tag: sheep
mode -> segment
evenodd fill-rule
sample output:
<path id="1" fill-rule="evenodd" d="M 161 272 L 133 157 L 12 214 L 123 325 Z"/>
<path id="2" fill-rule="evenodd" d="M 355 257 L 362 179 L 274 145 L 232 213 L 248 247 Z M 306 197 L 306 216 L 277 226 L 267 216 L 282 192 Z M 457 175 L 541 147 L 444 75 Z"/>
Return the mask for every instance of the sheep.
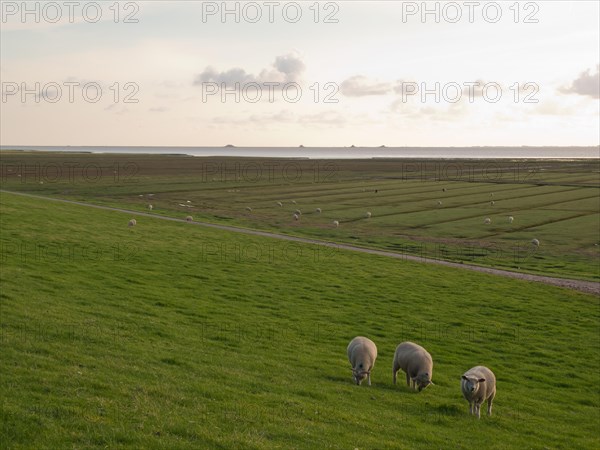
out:
<path id="1" fill-rule="evenodd" d="M 291 201 L 292 204 L 296 204 L 296 201 L 294 200 Z"/>
<path id="2" fill-rule="evenodd" d="M 322 212 L 321 208 L 316 208 L 316 213 L 320 214 Z"/>
<path id="3" fill-rule="evenodd" d="M 445 188 L 443 188 L 442 191 L 445 192 L 448 190 Z"/>
<path id="4" fill-rule="evenodd" d="M 537 247 L 539 247 L 540 243 L 538 239 L 532 239 L 531 244 Z"/>
<path id="5" fill-rule="evenodd" d="M 188 222 L 192 222 L 193 221 L 193 217 L 192 216 L 188 216 L 184 219 Z"/>
<path id="6" fill-rule="evenodd" d="M 151 204 L 148 205 L 149 210 L 153 210 L 153 205 Z"/>
<path id="7" fill-rule="evenodd" d="M 495 205 L 495 201 L 491 201 L 490 204 L 492 206 L 494 206 Z"/>
<path id="8" fill-rule="evenodd" d="M 186 200 L 186 203 L 191 203 L 191 201 L 190 200 Z"/>
<path id="9" fill-rule="evenodd" d="M 128 227 L 132 227 L 136 226 L 137 222 L 136 219 L 131 219 L 128 223 Z"/>
<path id="10" fill-rule="evenodd" d="M 371 212 L 366 212 L 366 218 L 371 218 L 372 214 Z"/>
<path id="11" fill-rule="evenodd" d="M 339 227 L 339 221 L 335 220 L 333 222 L 334 227 L 337 227 L 335 228 Z"/>
<path id="12" fill-rule="evenodd" d="M 297 214 L 293 214 L 293 216 L 294 220 L 298 221 L 299 219 L 299 215 Z"/>
<path id="13" fill-rule="evenodd" d="M 252 212 L 252 208 L 248 206 L 245 208 L 245 209 L 250 212 Z"/>
<path id="14" fill-rule="evenodd" d="M 354 382 L 358 385 L 366 378 L 369 386 L 371 386 L 371 380 L 370 375 L 375 363 L 377 356 L 377 348 L 374 342 L 365 337 L 359 336 L 353 339 L 349 344 L 347 348 L 347 353 L 353 375 Z"/>
<path id="15" fill-rule="evenodd" d="M 300 216 L 302 214 L 300 210 L 298 209 L 296 209 L 295 212 L 296 215 Z"/>
<path id="16" fill-rule="evenodd" d="M 394 355 L 393 366 L 393 383 L 396 385 L 397 373 L 400 368 L 406 373 L 406 381 L 408 386 L 412 388 L 418 389 L 419 392 L 434 382 L 431 381 L 433 368 L 432 356 L 421 346 L 412 342 L 407 342 L 400 343 L 397 347 Z"/>
<path id="17" fill-rule="evenodd" d="M 510 216 L 508 218 L 508 222 L 512 224 L 514 220 L 514 217 Z"/>
<path id="18" fill-rule="evenodd" d="M 485 218 L 484 220 L 484 224 L 488 225 L 491 224 L 491 219 L 489 218 Z"/>
<path id="19" fill-rule="evenodd" d="M 442 201 L 438 200 L 437 203 L 438 206 L 442 206 L 443 202 L 442 204 Z"/>
<path id="20" fill-rule="evenodd" d="M 283 207 L 283 203 L 279 201 L 278 200 L 277 204 L 279 207 Z"/>
<path id="21" fill-rule="evenodd" d="M 494 374 L 491 370 L 484 366 L 477 366 L 470 369 L 462 375 L 461 384 L 461 388 L 463 396 L 469 403 L 469 413 L 477 416 L 478 420 L 480 417 L 480 410 L 481 404 L 487 400 L 488 404 L 487 413 L 488 417 L 492 415 L 492 405 L 496 392 L 496 379 Z"/>
<path id="22" fill-rule="evenodd" d="M 494 195 L 494 193 L 491 193 L 490 196 L 493 197 Z"/>

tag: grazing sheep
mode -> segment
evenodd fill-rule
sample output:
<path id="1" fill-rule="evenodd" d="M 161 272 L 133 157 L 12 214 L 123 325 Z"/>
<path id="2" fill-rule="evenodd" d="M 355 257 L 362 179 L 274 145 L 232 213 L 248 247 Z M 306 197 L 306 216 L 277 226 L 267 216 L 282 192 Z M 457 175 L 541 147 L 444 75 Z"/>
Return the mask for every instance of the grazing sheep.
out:
<path id="1" fill-rule="evenodd" d="M 302 214 L 300 210 L 298 209 L 296 209 L 295 211 L 295 215 L 296 214 L 300 216 Z"/>
<path id="2" fill-rule="evenodd" d="M 538 239 L 532 239 L 531 244 L 537 247 L 541 244 L 540 243 Z"/>
<path id="3" fill-rule="evenodd" d="M 333 222 L 334 227 L 339 227 L 339 221 L 335 220 Z"/>
<path id="4" fill-rule="evenodd" d="M 445 188 L 443 188 L 442 191 L 445 192 L 448 190 Z"/>
<path id="5" fill-rule="evenodd" d="M 491 201 L 490 203 L 492 207 L 493 206 L 495 205 L 495 201 Z"/>
<path id="6" fill-rule="evenodd" d="M 476 415 L 479 420 L 480 416 L 480 406 L 487 400 L 488 404 L 487 413 L 488 417 L 492 415 L 492 403 L 496 393 L 496 379 L 494 374 L 491 370 L 484 366 L 477 366 L 470 369 L 462 375 L 461 384 L 461 388 L 463 396 L 469 403 L 469 413 Z"/>
<path id="7" fill-rule="evenodd" d="M 132 227 L 136 226 L 137 222 L 136 219 L 131 219 L 128 223 L 128 227 Z"/>
<path id="8" fill-rule="evenodd" d="M 299 220 L 299 215 L 297 214 L 293 214 L 294 221 L 295 219 L 296 221 Z"/>
<path id="9" fill-rule="evenodd" d="M 510 216 L 508 218 L 508 222 L 512 224 L 514 220 L 514 217 Z"/>
<path id="10" fill-rule="evenodd" d="M 371 212 L 367 212 L 366 214 L 366 218 L 371 218 L 372 215 Z"/>
<path id="11" fill-rule="evenodd" d="M 437 203 L 438 206 L 442 206 L 443 202 L 442 204 L 442 201 L 438 200 Z"/>
<path id="12" fill-rule="evenodd" d="M 252 212 L 252 208 L 248 206 L 245 208 L 245 209 L 250 212 Z"/>
<path id="13" fill-rule="evenodd" d="M 277 205 L 280 207 L 284 206 L 283 205 L 283 203 L 281 202 L 277 202 Z"/>
<path id="14" fill-rule="evenodd" d="M 191 201 L 190 200 L 186 200 L 186 203 L 191 203 Z"/>
<path id="15" fill-rule="evenodd" d="M 347 348 L 347 353 L 353 375 L 354 382 L 358 385 L 366 378 L 369 386 L 371 386 L 371 382 L 370 375 L 375 363 L 377 356 L 377 348 L 374 342 L 365 337 L 359 336 L 353 339 L 349 344 Z"/>
<path id="16" fill-rule="evenodd" d="M 488 225 L 491 224 L 491 219 L 489 218 L 485 218 L 484 220 L 484 224 Z"/>
<path id="17" fill-rule="evenodd" d="M 296 201 L 294 200 L 292 200 L 292 204 L 296 204 Z"/>
<path id="18" fill-rule="evenodd" d="M 396 384 L 397 373 L 400 368 L 406 373 L 407 385 L 413 388 L 418 388 L 419 392 L 430 384 L 434 384 L 431 380 L 433 367 L 432 357 L 424 348 L 417 344 L 407 341 L 398 345 L 395 352 L 393 363 L 393 383 Z"/>
<path id="19" fill-rule="evenodd" d="M 188 222 L 192 222 L 193 221 L 193 217 L 191 216 L 187 216 L 185 220 Z"/>
<path id="20" fill-rule="evenodd" d="M 494 193 L 491 193 L 490 196 L 493 197 L 494 195 Z"/>
<path id="21" fill-rule="evenodd" d="M 149 205 L 148 206 L 149 210 L 153 210 L 153 205 L 151 204 Z"/>
<path id="22" fill-rule="evenodd" d="M 316 208 L 316 213 L 320 214 L 322 212 L 321 208 Z"/>

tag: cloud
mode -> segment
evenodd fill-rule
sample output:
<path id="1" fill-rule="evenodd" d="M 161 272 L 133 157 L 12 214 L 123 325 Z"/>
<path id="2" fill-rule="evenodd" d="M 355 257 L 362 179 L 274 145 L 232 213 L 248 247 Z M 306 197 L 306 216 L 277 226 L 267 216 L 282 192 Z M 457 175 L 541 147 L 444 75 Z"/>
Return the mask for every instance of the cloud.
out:
<path id="1" fill-rule="evenodd" d="M 380 82 L 373 80 L 361 75 L 357 75 L 349 78 L 343 81 L 340 86 L 340 91 L 343 95 L 352 97 L 385 95 L 392 91 L 392 84 L 385 82 Z"/>
<path id="2" fill-rule="evenodd" d="M 570 87 L 563 87 L 559 88 L 559 92 L 566 94 L 575 94 L 590 97 L 596 99 L 600 98 L 600 77 L 599 75 L 600 65 L 597 65 L 595 75 L 594 73 L 590 74 L 590 69 L 583 72 L 572 83 Z"/>
<path id="3" fill-rule="evenodd" d="M 249 83 L 256 83 L 260 84 L 269 83 L 289 83 L 293 82 L 300 83 L 302 75 L 305 69 L 305 65 L 298 55 L 292 53 L 285 55 L 277 56 L 271 67 L 264 69 L 257 75 L 246 72 L 246 70 L 238 67 L 230 69 L 226 71 L 219 71 L 213 67 L 209 66 L 201 73 L 196 76 L 193 83 L 196 86 L 204 83 L 213 82 L 220 85 L 224 84 L 228 87 L 233 87 L 237 82 L 241 85 Z"/>

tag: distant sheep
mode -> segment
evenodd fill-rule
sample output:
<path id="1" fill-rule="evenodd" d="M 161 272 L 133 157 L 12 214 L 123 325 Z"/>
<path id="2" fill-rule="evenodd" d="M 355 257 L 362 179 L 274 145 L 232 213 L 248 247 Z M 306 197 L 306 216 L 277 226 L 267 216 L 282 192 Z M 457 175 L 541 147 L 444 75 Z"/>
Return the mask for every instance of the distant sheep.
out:
<path id="1" fill-rule="evenodd" d="M 335 228 L 339 227 L 339 221 L 335 220 L 333 222 L 334 227 L 337 227 Z"/>
<path id="2" fill-rule="evenodd" d="M 424 348 L 417 344 L 407 341 L 398 345 L 395 352 L 393 363 L 393 383 L 396 384 L 397 374 L 398 370 L 402 369 L 406 374 L 406 379 L 407 385 L 418 390 L 419 392 L 431 384 L 433 384 L 431 380 L 432 376 L 433 366 L 432 357 Z"/>
<path id="3" fill-rule="evenodd" d="M 469 413 L 477 416 L 478 420 L 480 417 L 480 410 L 481 404 L 487 400 L 488 404 L 487 413 L 488 417 L 492 415 L 492 403 L 496 394 L 496 379 L 494 374 L 491 370 L 484 366 L 477 366 L 470 369 L 462 375 L 461 384 L 461 388 L 463 396 L 469 403 Z"/>
<path id="4" fill-rule="evenodd" d="M 245 208 L 248 212 L 252 212 L 252 208 L 248 206 Z"/>
<path id="5" fill-rule="evenodd" d="M 484 220 L 484 224 L 488 225 L 491 224 L 491 219 L 489 218 L 485 218 Z"/>
<path id="6" fill-rule="evenodd" d="M 448 190 L 445 188 L 443 188 L 442 191 L 445 192 Z"/>
<path id="7" fill-rule="evenodd" d="M 371 218 L 372 214 L 371 212 L 366 212 L 366 218 Z"/>
<path id="8" fill-rule="evenodd" d="M 153 205 L 151 204 L 149 205 L 148 206 L 149 210 L 153 210 Z"/>
<path id="9" fill-rule="evenodd" d="M 532 239 L 531 244 L 537 247 L 539 247 L 540 243 L 538 239 Z"/>
<path id="10" fill-rule="evenodd" d="M 514 220 L 514 217 L 510 216 L 508 218 L 508 222 L 512 224 Z"/>
<path id="11" fill-rule="evenodd" d="M 128 223 L 128 227 L 133 227 L 137 225 L 137 223 L 136 219 L 131 219 Z"/>
<path id="12" fill-rule="evenodd" d="M 298 209 L 296 209 L 295 211 L 295 215 L 296 214 L 300 216 L 302 214 L 300 210 Z"/>
<path id="13" fill-rule="evenodd" d="M 494 193 L 491 193 L 490 196 L 493 197 L 494 195 Z"/>
<path id="14" fill-rule="evenodd" d="M 316 213 L 320 214 L 322 212 L 321 208 L 316 208 Z"/>
<path id="15" fill-rule="evenodd" d="M 278 201 L 277 204 L 279 207 L 283 207 L 283 203 Z"/>
<path id="16" fill-rule="evenodd" d="M 296 204 L 296 201 L 294 200 L 293 199 L 291 203 L 293 204 Z"/>
<path id="17" fill-rule="evenodd" d="M 294 220 L 298 221 L 299 219 L 299 215 L 297 214 L 293 214 L 293 216 Z"/>
<path id="18" fill-rule="evenodd" d="M 375 363 L 377 356 L 377 348 L 374 342 L 365 337 L 359 336 L 353 339 L 349 344 L 347 348 L 347 354 L 351 367 L 354 382 L 358 385 L 366 378 L 369 386 L 371 386 L 371 382 L 370 375 Z"/>
<path id="19" fill-rule="evenodd" d="M 187 216 L 185 220 L 188 222 L 192 222 L 193 221 L 193 217 L 191 216 Z"/>
<path id="20" fill-rule="evenodd" d="M 438 200 L 437 203 L 438 206 L 442 206 L 443 202 L 442 204 L 442 201 Z"/>
<path id="21" fill-rule="evenodd" d="M 490 204 L 492 206 L 494 206 L 495 205 L 495 201 L 491 201 Z"/>

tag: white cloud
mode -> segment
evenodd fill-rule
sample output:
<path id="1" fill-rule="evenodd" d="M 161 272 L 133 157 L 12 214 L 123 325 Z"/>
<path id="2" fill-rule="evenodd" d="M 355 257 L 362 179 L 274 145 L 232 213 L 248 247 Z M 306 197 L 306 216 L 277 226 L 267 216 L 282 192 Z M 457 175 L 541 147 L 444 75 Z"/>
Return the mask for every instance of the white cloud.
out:
<path id="1" fill-rule="evenodd" d="M 600 65 L 597 65 L 595 74 L 590 74 L 590 69 L 583 72 L 572 82 L 570 87 L 565 87 L 559 88 L 559 92 L 566 94 L 576 94 L 584 96 L 588 96 L 596 99 L 600 98 L 600 75 L 599 73 Z"/>

